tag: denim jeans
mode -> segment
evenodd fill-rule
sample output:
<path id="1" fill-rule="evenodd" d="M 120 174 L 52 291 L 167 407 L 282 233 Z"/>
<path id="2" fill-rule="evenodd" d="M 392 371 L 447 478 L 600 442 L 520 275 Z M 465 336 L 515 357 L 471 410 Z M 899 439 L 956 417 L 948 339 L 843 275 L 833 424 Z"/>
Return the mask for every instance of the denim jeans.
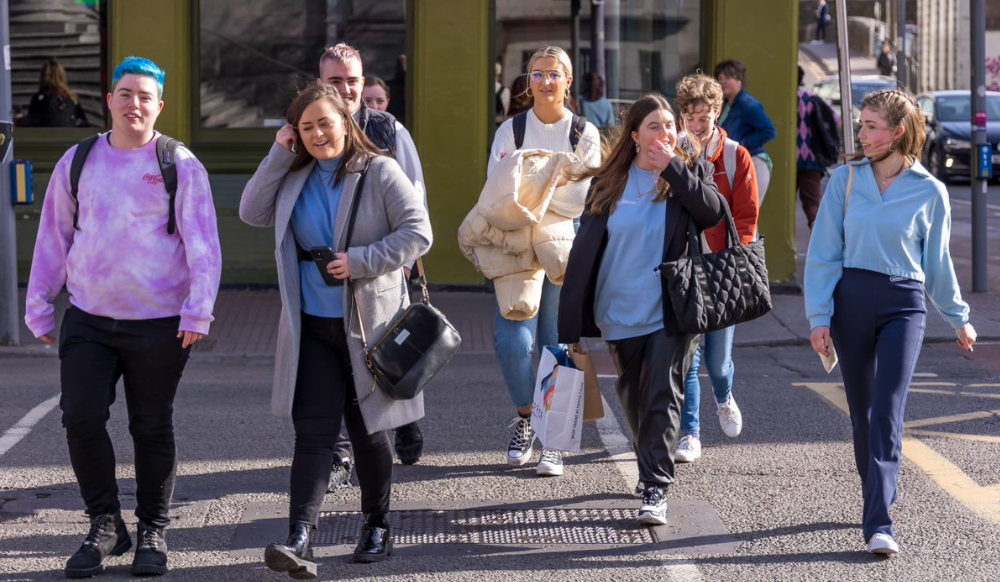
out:
<path id="1" fill-rule="evenodd" d="M 697 350 L 685 380 L 685 396 L 682 410 L 681 429 L 682 435 L 698 434 L 700 429 L 699 417 L 700 413 L 700 384 L 698 374 L 703 353 L 708 374 L 712 384 L 716 402 L 721 405 L 729 401 L 732 389 L 734 374 L 734 367 L 732 359 L 732 351 L 735 325 L 727 328 L 713 332 L 704 335 L 704 346 Z"/>
<path id="2" fill-rule="evenodd" d="M 495 336 L 495 348 L 504 380 L 514 406 L 518 408 L 529 407 L 533 402 L 536 371 L 533 358 L 536 341 L 539 347 L 557 344 L 558 303 L 561 286 L 553 284 L 546 278 L 543 284 L 539 312 L 535 317 L 527 320 L 515 321 L 504 319 L 497 308 Z"/>

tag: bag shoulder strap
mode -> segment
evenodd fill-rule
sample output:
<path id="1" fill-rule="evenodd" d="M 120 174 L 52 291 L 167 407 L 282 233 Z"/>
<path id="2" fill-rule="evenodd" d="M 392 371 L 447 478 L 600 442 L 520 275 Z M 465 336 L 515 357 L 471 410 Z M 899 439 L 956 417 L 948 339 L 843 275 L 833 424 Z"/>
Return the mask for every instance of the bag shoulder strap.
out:
<path id="1" fill-rule="evenodd" d="M 182 145 L 180 141 L 165 135 L 160 135 L 156 144 L 156 153 L 165 188 L 169 197 L 169 215 L 167 227 L 168 234 L 173 235 L 176 230 L 176 221 L 175 202 L 178 183 L 176 164 L 176 151 L 178 146 Z"/>
<path id="2" fill-rule="evenodd" d="M 723 146 L 723 159 L 724 167 L 730 186 L 731 191 L 735 189 L 735 174 L 737 162 L 738 142 L 726 137 Z"/>
<path id="3" fill-rule="evenodd" d="M 518 150 L 522 149 L 523 144 L 526 131 L 526 126 L 528 111 L 524 111 L 514 116 L 512 120 L 512 126 L 515 144 L 515 149 Z"/>
<path id="4" fill-rule="evenodd" d="M 852 164 L 848 164 L 849 168 L 849 176 L 846 189 L 845 196 L 845 202 L 844 207 L 846 216 L 847 207 L 848 207 L 854 180 L 855 174 L 855 166 Z"/>
<path id="5" fill-rule="evenodd" d="M 78 194 L 79 182 L 82 172 L 83 167 L 90 152 L 94 145 L 101 136 L 99 133 L 86 139 L 79 143 L 72 159 L 70 173 L 70 190 L 71 197 L 75 205 L 73 220 L 73 226 L 75 230 L 80 230 L 78 222 L 79 218 L 79 207 Z"/>
<path id="6" fill-rule="evenodd" d="M 585 117 L 574 115 L 572 127 L 571 127 L 569 139 L 572 151 L 575 152 L 577 148 L 579 141 L 583 134 L 586 128 L 587 119 Z"/>

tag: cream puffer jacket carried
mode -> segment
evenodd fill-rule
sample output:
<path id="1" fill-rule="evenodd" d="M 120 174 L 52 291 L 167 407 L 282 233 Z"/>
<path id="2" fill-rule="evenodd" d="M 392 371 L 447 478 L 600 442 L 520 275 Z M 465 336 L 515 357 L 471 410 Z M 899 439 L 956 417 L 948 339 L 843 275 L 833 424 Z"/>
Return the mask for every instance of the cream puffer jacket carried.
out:
<path id="1" fill-rule="evenodd" d="M 557 285 L 562 283 L 575 233 L 573 222 L 583 211 L 583 200 L 561 198 L 558 182 L 564 171 L 580 171 L 582 167 L 577 154 L 535 149 L 517 151 L 498 162 L 482 191 L 477 204 L 469 213 L 459 228 L 459 243 L 463 253 L 486 278 L 493 280 L 500 312 L 508 320 L 525 320 L 535 316 L 539 310 L 544 276 Z"/>

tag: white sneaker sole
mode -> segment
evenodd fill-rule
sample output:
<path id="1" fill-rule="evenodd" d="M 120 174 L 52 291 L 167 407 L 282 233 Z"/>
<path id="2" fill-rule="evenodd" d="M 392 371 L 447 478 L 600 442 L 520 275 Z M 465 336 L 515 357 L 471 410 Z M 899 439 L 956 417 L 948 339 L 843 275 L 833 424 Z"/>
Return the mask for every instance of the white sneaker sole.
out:
<path id="1" fill-rule="evenodd" d="M 668 522 L 666 516 L 650 512 L 640 512 L 638 519 L 639 523 L 646 525 L 664 525 Z"/>
<path id="2" fill-rule="evenodd" d="M 890 548 L 876 548 L 868 551 L 870 553 L 878 555 L 893 556 L 898 554 L 898 550 Z"/>
<path id="3" fill-rule="evenodd" d="M 700 453 L 696 455 L 679 454 L 675 454 L 675 462 L 680 463 L 691 463 L 701 458 L 702 455 Z"/>
<path id="4" fill-rule="evenodd" d="M 519 467 L 523 466 L 528 463 L 531 459 L 532 454 L 526 454 L 519 457 L 512 457 L 508 456 L 507 458 L 509 466 L 514 467 Z"/>
<path id="5" fill-rule="evenodd" d="M 539 464 L 536 469 L 536 474 L 539 476 L 562 476 L 564 473 L 564 467 L 561 465 L 545 465 Z"/>

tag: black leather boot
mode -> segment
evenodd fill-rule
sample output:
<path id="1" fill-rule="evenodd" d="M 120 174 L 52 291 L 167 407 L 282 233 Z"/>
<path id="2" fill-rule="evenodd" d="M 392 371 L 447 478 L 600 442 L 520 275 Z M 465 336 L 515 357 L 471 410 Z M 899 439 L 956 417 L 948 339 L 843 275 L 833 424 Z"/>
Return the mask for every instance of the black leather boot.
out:
<path id="1" fill-rule="evenodd" d="M 311 533 L 314 528 L 309 524 L 301 522 L 292 522 L 289 528 L 289 536 L 284 544 L 272 543 L 265 549 L 265 564 L 272 570 L 278 572 L 288 572 L 293 579 L 312 579 L 317 577 L 317 565 L 313 556 L 310 540 Z"/>
<path id="2" fill-rule="evenodd" d="M 164 575 L 167 571 L 167 546 L 165 540 L 163 528 L 157 528 L 140 521 L 138 525 L 137 536 L 137 546 L 132 565 L 132 572 L 133 576 L 154 575 Z"/>
<path id="3" fill-rule="evenodd" d="M 401 426 L 396 429 L 394 448 L 401 463 L 408 465 L 414 464 L 420 459 L 423 448 L 423 439 L 422 434 L 416 422 Z"/>
<path id="4" fill-rule="evenodd" d="M 131 548 L 132 544 L 127 528 L 119 513 L 92 516 L 90 530 L 83 543 L 74 555 L 67 561 L 64 571 L 65 576 L 69 578 L 81 578 L 93 576 L 103 572 L 108 558 L 112 556 L 121 556 Z"/>
<path id="5" fill-rule="evenodd" d="M 359 563 L 370 563 L 384 561 L 390 557 L 392 550 L 392 543 L 389 523 L 386 514 L 367 514 L 362 528 L 361 537 L 358 545 L 354 551 L 353 561 Z"/>

